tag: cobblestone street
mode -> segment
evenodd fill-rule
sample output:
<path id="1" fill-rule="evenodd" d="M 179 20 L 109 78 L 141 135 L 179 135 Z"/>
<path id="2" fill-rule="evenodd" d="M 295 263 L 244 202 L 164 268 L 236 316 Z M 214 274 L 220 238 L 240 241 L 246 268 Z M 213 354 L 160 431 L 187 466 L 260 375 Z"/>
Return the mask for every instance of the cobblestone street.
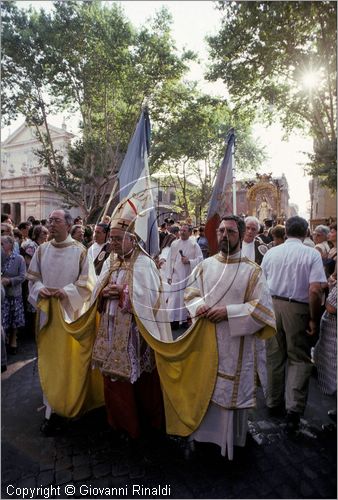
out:
<path id="1" fill-rule="evenodd" d="M 132 455 L 123 443 L 114 441 L 106 422 L 103 408 L 70 423 L 57 437 L 43 437 L 38 429 L 44 415 L 37 367 L 36 352 L 33 340 L 21 341 L 20 352 L 15 356 L 9 357 L 8 371 L 2 374 L 2 498 L 23 498 L 25 493 L 27 498 L 60 498 L 323 498 L 337 498 L 336 481 L 336 433 L 322 430 L 321 425 L 329 423 L 326 411 L 334 406 L 334 400 L 319 394 L 315 377 L 311 379 L 310 397 L 300 432 L 291 438 L 286 435 L 283 421 L 278 419 L 268 419 L 262 394 L 259 394 L 259 408 L 251 413 L 248 438 L 246 448 L 235 450 L 235 457 L 232 463 L 221 457 L 216 446 L 198 443 L 192 458 L 188 462 L 177 440 L 161 438 L 145 441 L 142 458 Z"/>

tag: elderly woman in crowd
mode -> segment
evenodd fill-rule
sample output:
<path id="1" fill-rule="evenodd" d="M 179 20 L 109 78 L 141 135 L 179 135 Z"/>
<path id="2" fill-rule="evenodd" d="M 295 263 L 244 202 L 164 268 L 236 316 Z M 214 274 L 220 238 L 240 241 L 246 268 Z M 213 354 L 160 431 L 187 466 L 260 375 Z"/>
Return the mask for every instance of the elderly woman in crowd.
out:
<path id="1" fill-rule="evenodd" d="M 323 260 L 327 258 L 330 250 L 330 246 L 327 240 L 329 235 L 330 230 L 328 226 L 322 225 L 317 225 L 313 232 L 313 237 L 315 245 L 315 249 L 321 254 Z"/>
<path id="2" fill-rule="evenodd" d="M 35 252 L 39 246 L 47 241 L 49 233 L 48 229 L 42 225 L 38 225 L 33 227 L 31 234 L 31 240 L 27 243 L 23 249 L 23 255 L 25 260 L 27 269 L 28 269 L 31 260 Z"/>
<path id="3" fill-rule="evenodd" d="M 317 368 L 318 376 L 318 384 L 321 391 L 327 395 L 331 395 L 336 397 L 337 393 L 337 280 L 337 272 L 335 268 L 334 272 L 331 276 L 331 283 L 329 282 L 330 290 L 325 305 L 325 311 L 321 318 L 319 339 L 315 347 L 313 357 L 314 362 Z M 336 409 L 329 410 L 328 415 L 336 422 Z"/>
<path id="4" fill-rule="evenodd" d="M 25 325 L 24 309 L 22 295 L 22 284 L 25 279 L 25 275 L 26 269 L 25 262 L 22 256 L 14 252 L 14 238 L 10 236 L 1 236 L 1 243 L 2 263 L 1 268 L 1 282 L 5 290 L 5 297 L 2 303 L 1 309 L 2 315 L 2 325 L 8 338 L 8 352 L 15 355 L 17 351 L 17 329 Z"/>

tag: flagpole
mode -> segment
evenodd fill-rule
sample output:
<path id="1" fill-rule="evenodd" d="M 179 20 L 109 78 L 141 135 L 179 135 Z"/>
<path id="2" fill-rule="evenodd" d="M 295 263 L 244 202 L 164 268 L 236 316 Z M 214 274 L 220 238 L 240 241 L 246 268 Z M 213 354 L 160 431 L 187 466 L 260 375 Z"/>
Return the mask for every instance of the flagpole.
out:
<path id="1" fill-rule="evenodd" d="M 232 210 L 235 216 L 236 214 L 237 216 L 237 198 L 236 179 L 235 160 L 235 144 L 233 144 L 231 153 L 232 157 Z"/>
<path id="2" fill-rule="evenodd" d="M 232 189 L 233 207 L 233 214 L 237 216 L 237 196 L 236 181 L 235 162 L 235 140 L 232 145 L 232 149 L 231 153 L 232 155 L 232 171 L 233 175 L 232 182 Z"/>

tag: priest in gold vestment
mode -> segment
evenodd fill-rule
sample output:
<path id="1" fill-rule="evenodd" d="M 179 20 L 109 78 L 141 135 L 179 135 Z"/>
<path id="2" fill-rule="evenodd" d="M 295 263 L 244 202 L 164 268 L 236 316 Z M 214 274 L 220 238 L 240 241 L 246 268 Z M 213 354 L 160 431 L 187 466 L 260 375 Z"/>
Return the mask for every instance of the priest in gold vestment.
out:
<path id="1" fill-rule="evenodd" d="M 37 339 L 39 372 L 46 408 L 46 418 L 40 429 L 46 434 L 53 433 L 60 420 L 57 416 L 71 418 L 76 417 L 93 408 L 103 405 L 103 396 L 101 374 L 91 371 L 91 352 L 95 334 L 95 316 L 96 312 L 94 308 L 83 316 L 87 309 L 96 280 L 94 267 L 87 257 L 87 252 L 84 246 L 71 238 L 69 232 L 72 225 L 72 219 L 70 213 L 64 210 L 53 210 L 48 221 L 51 240 L 39 246 L 32 259 L 27 274 L 29 282 L 29 302 L 38 309 Z"/>
<path id="2" fill-rule="evenodd" d="M 205 442 L 212 442 L 220 446 L 222 455 L 227 454 L 229 459 L 233 458 L 233 445 L 244 446 L 246 437 L 248 409 L 255 407 L 258 378 L 265 391 L 266 383 L 266 364 L 265 339 L 275 334 L 275 321 L 271 299 L 265 279 L 259 266 L 245 257 L 241 257 L 241 243 L 245 230 L 244 221 L 236 216 L 223 217 L 218 230 L 219 253 L 205 260 L 195 268 L 190 278 L 185 294 L 185 302 L 194 321 L 200 318 L 205 318 L 215 324 L 218 356 L 218 367 L 213 389 L 208 408 L 199 426 L 190 436 L 190 440 Z"/>

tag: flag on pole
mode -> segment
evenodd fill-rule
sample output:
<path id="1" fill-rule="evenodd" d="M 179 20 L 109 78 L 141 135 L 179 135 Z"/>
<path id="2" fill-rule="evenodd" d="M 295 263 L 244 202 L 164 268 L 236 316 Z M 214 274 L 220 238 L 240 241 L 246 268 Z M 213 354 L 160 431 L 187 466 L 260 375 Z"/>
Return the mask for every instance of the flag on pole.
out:
<path id="1" fill-rule="evenodd" d="M 148 111 L 145 107 L 142 112 L 118 174 L 119 184 L 119 201 L 130 197 L 137 201 L 137 209 L 138 215 L 135 224 L 135 232 L 143 241 L 145 245 L 145 250 L 152 256 L 158 255 L 159 251 L 159 241 L 156 212 L 153 200 L 148 163 L 148 158 L 150 147 L 150 120 Z"/>
<path id="2" fill-rule="evenodd" d="M 226 205 L 227 188 L 232 184 L 233 178 L 233 158 L 235 139 L 235 133 L 233 128 L 228 132 L 226 140 L 227 144 L 225 152 L 214 186 L 209 205 L 207 216 L 207 221 L 205 227 L 205 235 L 208 240 L 209 250 L 209 255 L 213 255 L 218 252 L 217 229 L 220 223 L 221 218 L 227 212 Z"/>

